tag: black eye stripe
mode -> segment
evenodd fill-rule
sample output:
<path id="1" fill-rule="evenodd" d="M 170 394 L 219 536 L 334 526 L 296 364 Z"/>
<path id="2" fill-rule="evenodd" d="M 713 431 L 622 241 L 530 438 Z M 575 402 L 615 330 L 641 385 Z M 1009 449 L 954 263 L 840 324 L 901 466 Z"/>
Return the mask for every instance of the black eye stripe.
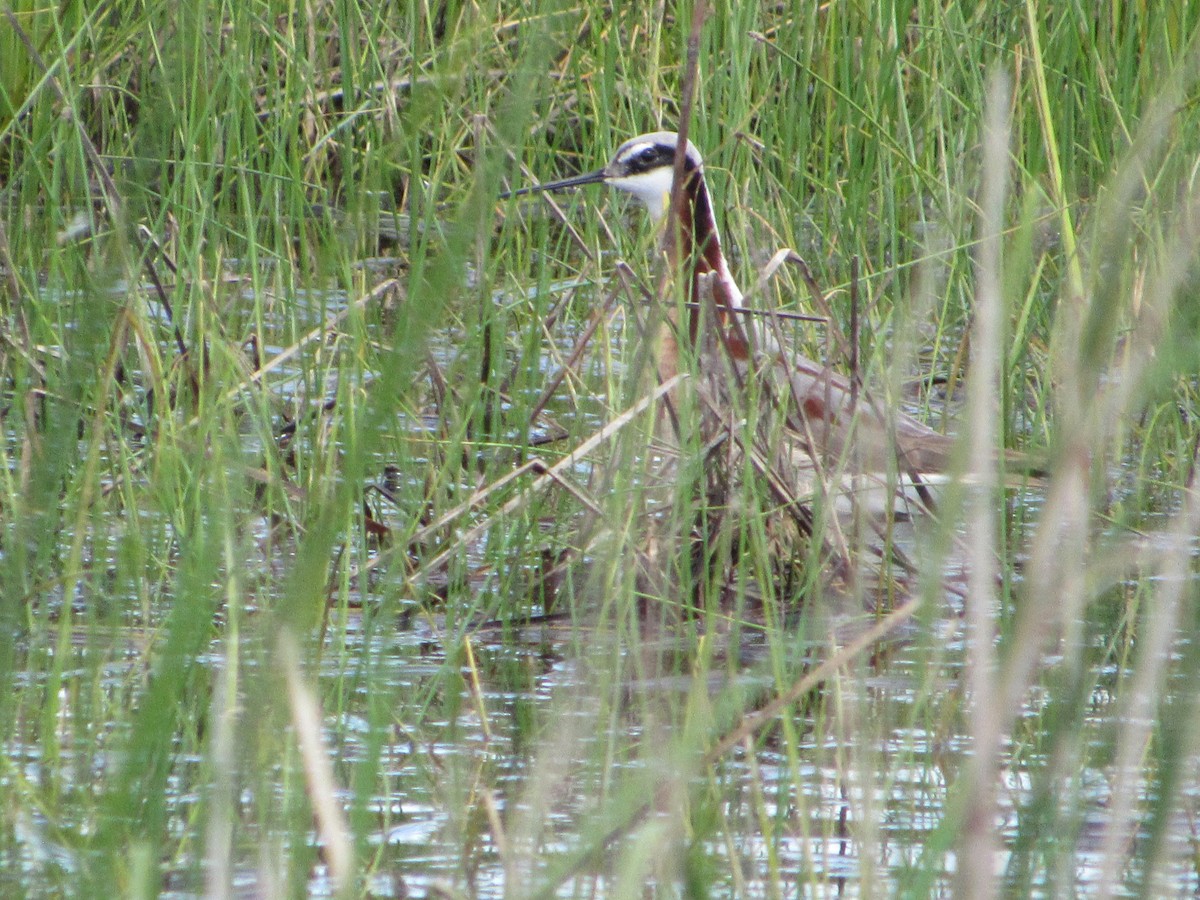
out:
<path id="1" fill-rule="evenodd" d="M 665 164 L 673 158 L 673 148 L 657 145 L 649 145 L 626 157 L 624 165 L 629 174 L 638 174 Z"/>
<path id="2" fill-rule="evenodd" d="M 611 178 L 638 176 L 659 168 L 673 165 L 678 135 L 672 132 L 652 132 L 630 139 L 620 146 L 606 168 L 607 176 Z M 684 164 L 685 171 L 693 171 L 702 168 L 700 153 L 688 142 Z"/>
<path id="3" fill-rule="evenodd" d="M 608 177 L 628 177 L 639 176 L 660 168 L 673 166 L 676 147 L 675 140 L 677 136 L 672 133 L 654 133 L 631 140 L 622 145 L 607 168 Z M 699 153 L 689 144 L 684 163 L 684 170 L 689 172 L 700 168 L 701 164 Z"/>

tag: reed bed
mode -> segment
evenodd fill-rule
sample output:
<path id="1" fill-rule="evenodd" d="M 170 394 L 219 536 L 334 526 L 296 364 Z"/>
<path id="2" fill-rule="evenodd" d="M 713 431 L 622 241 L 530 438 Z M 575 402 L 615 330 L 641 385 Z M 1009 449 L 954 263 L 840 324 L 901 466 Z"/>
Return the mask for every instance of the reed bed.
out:
<path id="1" fill-rule="evenodd" d="M 1196 891 L 1196 420 L 1200 324 L 1195 308 L 1197 10 L 1120 2 L 1046 9 L 1034 3 L 731 4 L 704 17 L 689 69 L 692 5 L 335 3 L 12 5 L 0 7 L 0 284 L 4 478 L 0 488 L 0 860 L 5 895 L 430 896 L 1162 895 Z M 726 248 L 758 307 L 826 316 L 826 325 L 774 320 L 796 350 L 854 372 L 881 402 L 962 435 L 962 479 L 927 513 L 842 524 L 822 494 L 787 484 L 780 415 L 756 383 L 736 388 L 718 353 L 689 355 L 677 381 L 655 380 L 655 236 L 637 213 L 604 192 L 499 201 L 505 188 L 597 167 L 626 136 L 680 124 L 704 152 Z M 993 464 L 1001 446 L 1035 456 L 1041 476 L 1028 482 Z"/>

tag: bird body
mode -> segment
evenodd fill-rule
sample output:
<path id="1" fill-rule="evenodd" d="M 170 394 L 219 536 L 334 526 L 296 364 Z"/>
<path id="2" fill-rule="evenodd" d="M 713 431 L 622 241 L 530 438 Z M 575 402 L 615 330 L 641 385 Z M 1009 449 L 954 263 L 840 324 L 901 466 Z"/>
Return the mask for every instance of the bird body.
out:
<path id="1" fill-rule="evenodd" d="M 686 142 L 681 189 L 683 199 L 674 237 L 668 222 L 664 241 L 672 267 L 690 265 L 692 311 L 688 336 L 695 346 L 702 299 L 714 305 L 725 351 L 744 373 L 766 374 L 779 401 L 786 406 L 789 425 L 802 437 L 807 454 L 844 472 L 889 472 L 921 482 L 928 473 L 944 473 L 950 468 L 956 441 L 902 412 L 885 409 L 855 389 L 845 376 L 822 364 L 782 348 L 765 329 L 754 330 L 742 313 L 744 296 L 731 275 L 721 245 L 710 194 L 704 179 L 702 157 L 693 143 Z M 669 210 L 678 135 L 672 132 L 655 132 L 634 137 L 620 146 L 606 166 L 588 174 L 513 191 L 512 195 L 551 190 L 602 182 L 635 196 L 656 223 L 665 219 Z"/>

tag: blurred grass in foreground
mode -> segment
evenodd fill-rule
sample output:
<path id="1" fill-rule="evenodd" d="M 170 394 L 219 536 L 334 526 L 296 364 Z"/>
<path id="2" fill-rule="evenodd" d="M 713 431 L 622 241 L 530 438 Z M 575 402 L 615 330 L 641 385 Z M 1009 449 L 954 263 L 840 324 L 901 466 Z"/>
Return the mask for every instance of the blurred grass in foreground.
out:
<path id="1" fill-rule="evenodd" d="M 985 274 L 999 291 L 996 428 L 1006 445 L 1046 449 L 1051 477 L 1043 493 L 996 503 L 995 613 L 965 626 L 939 588 L 959 521 L 956 502 L 916 540 L 925 602 L 901 643 L 831 635 L 860 601 L 817 596 L 809 557 L 799 551 L 791 582 L 778 578 L 770 495 L 749 479 L 717 557 L 738 561 L 733 610 L 719 578 L 669 596 L 646 596 L 630 559 L 644 549 L 650 412 L 630 416 L 587 462 L 566 470 L 584 497 L 522 462 L 550 465 L 638 403 L 644 384 L 635 312 L 613 275 L 618 256 L 649 281 L 648 228 L 604 192 L 559 198 L 569 229 L 534 206 L 492 202 L 504 185 L 596 167 L 630 134 L 674 126 L 689 10 L 640 5 L 362 4 L 9 4 L 0 23 L 0 254 L 5 477 L 0 490 L 0 730 L 5 740 L 0 847 L 6 892 L 139 896 L 256 881 L 265 893 L 382 892 L 436 873 L 463 895 L 486 894 L 480 873 L 503 871 L 510 896 L 551 893 L 569 873 L 605 873 L 605 895 L 738 893 L 836 890 L 837 881 L 810 848 L 851 841 L 858 893 L 933 892 L 993 839 L 1009 852 L 1002 874 L 976 870 L 975 893 L 1172 892 L 1199 879 L 1194 859 L 1196 420 L 1200 326 L 1195 309 L 1196 10 L 1120 2 L 1039 12 L 1033 3 L 913 3 L 722 9 L 706 23 L 691 136 L 701 148 L 742 284 L 782 245 L 801 252 L 847 331 L 852 260 L 858 259 L 863 371 L 882 394 L 958 424 L 972 420 L 954 395 L 980 353 L 971 328 Z M 996 270 L 975 270 L 984 185 L 983 118 L 989 71 L 1007 72 L 1008 173 Z M 516 633 L 475 627 L 542 611 L 544 575 L 588 542 L 588 560 L 551 583 L 573 626 L 530 651 Z M 534 405 L 595 310 L 608 308 L 549 406 L 561 440 L 535 448 Z M 438 823 L 427 858 L 381 836 L 423 816 Z M 784 269 L 762 302 L 806 308 L 804 283 Z M 755 677 L 709 692 L 710 677 L 742 672 L 738 641 L 757 648 Z M 767 728 L 749 713 L 766 693 L 790 700 Z M 660 547 L 672 572 L 691 573 L 687 540 Z M 665 654 L 639 609 L 673 623 Z M 797 335 L 810 356 L 828 352 L 822 331 Z M 709 513 L 684 493 L 675 522 Z M 898 629 L 883 609 L 859 628 Z"/>

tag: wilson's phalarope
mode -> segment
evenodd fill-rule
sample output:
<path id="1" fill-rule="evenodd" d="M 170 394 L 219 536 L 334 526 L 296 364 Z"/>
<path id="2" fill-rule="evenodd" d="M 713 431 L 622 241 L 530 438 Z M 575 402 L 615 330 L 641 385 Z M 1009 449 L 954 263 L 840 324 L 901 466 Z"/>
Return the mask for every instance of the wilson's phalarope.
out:
<path id="1" fill-rule="evenodd" d="M 887 410 L 855 390 L 845 376 L 801 355 L 788 353 L 766 334 L 754 334 L 755 340 L 747 342 L 741 314 L 722 315 L 723 343 L 735 360 L 746 361 L 753 355 L 755 365 L 787 380 L 789 422 L 807 440 L 809 453 L 831 459 L 860 472 L 892 472 L 921 481 L 931 474 L 949 471 L 956 441 L 903 412 Z M 719 310 L 741 310 L 744 296 L 733 279 L 724 256 L 699 151 L 689 140 L 686 145 L 681 186 L 684 202 L 677 206 L 679 220 L 675 225 L 683 253 L 672 254 L 672 262 L 685 259 L 691 267 L 692 307 L 707 289 Z M 678 135 L 673 132 L 654 132 L 632 138 L 621 145 L 605 167 L 586 174 L 514 190 L 503 197 L 603 183 L 634 195 L 657 223 L 666 218 L 670 204 Z M 1021 454 L 1006 453 L 1007 462 L 1025 470 L 1032 466 Z M 692 315 L 691 339 L 696 340 L 696 315 Z"/>

